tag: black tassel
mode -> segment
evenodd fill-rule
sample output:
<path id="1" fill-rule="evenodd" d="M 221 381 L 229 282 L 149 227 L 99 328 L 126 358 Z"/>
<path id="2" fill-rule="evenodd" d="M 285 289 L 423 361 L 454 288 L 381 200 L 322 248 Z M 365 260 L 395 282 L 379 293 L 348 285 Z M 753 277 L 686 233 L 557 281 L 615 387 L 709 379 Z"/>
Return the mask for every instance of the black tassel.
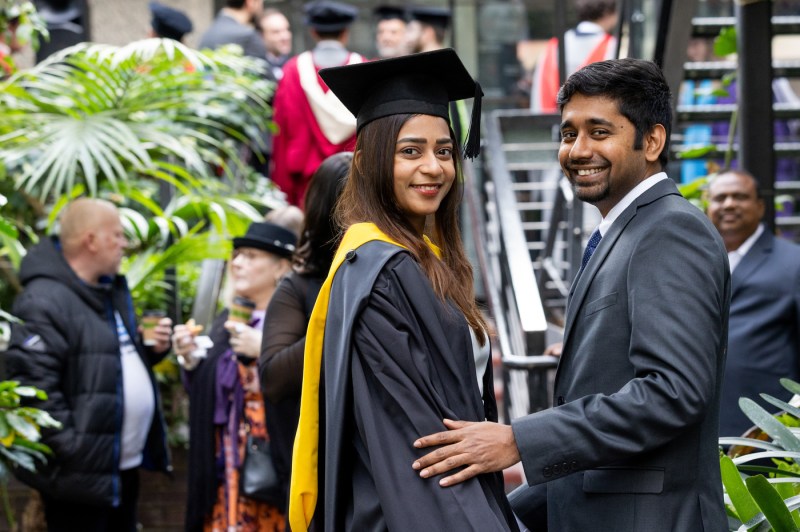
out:
<path id="1" fill-rule="evenodd" d="M 480 144 L 481 140 L 480 135 L 481 107 L 483 93 L 479 83 L 475 80 L 475 91 L 472 111 L 468 134 L 465 146 L 463 152 L 465 158 L 473 159 L 480 154 Z"/>

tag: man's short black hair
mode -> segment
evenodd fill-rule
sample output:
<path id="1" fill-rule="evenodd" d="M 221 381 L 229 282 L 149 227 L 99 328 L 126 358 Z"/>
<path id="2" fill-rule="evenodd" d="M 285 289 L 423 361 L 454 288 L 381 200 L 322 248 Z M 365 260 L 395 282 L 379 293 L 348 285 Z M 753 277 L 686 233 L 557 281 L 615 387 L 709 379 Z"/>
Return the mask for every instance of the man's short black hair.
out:
<path id="1" fill-rule="evenodd" d="M 620 113 L 634 125 L 636 133 L 634 149 L 642 149 L 644 135 L 657 124 L 661 124 L 665 129 L 666 135 L 665 145 L 659 157 L 662 168 L 668 164 L 672 118 L 670 89 L 660 68 L 651 61 L 629 58 L 602 61 L 590 64 L 577 71 L 569 77 L 558 93 L 557 103 L 561 111 L 575 93 L 579 93 L 588 96 L 600 96 L 612 99 L 616 102 Z"/>
<path id="2" fill-rule="evenodd" d="M 575 7 L 579 21 L 596 21 L 607 15 L 614 14 L 617 10 L 617 4 L 616 0 L 576 0 Z"/>

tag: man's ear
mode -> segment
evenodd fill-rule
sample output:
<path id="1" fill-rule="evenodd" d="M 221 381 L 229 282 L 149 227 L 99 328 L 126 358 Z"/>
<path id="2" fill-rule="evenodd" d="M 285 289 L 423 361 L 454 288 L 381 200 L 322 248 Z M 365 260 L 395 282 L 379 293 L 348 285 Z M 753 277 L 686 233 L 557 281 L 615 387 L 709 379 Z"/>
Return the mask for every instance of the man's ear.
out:
<path id="1" fill-rule="evenodd" d="M 666 130 L 662 124 L 655 124 L 650 131 L 645 134 L 644 139 L 644 147 L 646 160 L 649 162 L 657 162 L 661 153 L 663 150 L 666 143 Z"/>
<path id="2" fill-rule="evenodd" d="M 99 247 L 99 240 L 97 232 L 93 230 L 88 230 L 90 231 L 86 231 L 82 237 L 82 245 L 83 249 L 87 250 L 93 253 L 97 251 Z"/>

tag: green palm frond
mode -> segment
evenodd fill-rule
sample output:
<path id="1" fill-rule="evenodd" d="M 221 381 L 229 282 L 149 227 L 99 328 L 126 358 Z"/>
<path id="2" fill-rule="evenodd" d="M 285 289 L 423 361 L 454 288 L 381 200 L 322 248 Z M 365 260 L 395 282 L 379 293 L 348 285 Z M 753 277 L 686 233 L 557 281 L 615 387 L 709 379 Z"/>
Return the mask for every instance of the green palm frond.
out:
<path id="1" fill-rule="evenodd" d="M 187 188 L 195 186 L 194 178 L 212 178 L 216 166 L 231 174 L 242 174 L 248 171 L 240 157 L 241 145 L 258 147 L 263 141 L 272 113 L 267 103 L 274 85 L 263 78 L 263 64 L 255 59 L 237 56 L 229 50 L 197 52 L 171 40 L 149 39 L 121 47 L 85 43 L 60 51 L 29 70 L 19 72 L 0 85 L 0 112 L 4 117 L 0 130 L 0 154 L 19 188 L 43 198 L 60 195 L 83 183 L 91 195 L 96 195 L 102 182 L 117 190 L 121 184 L 140 175 L 186 183 Z M 181 170 L 165 172 L 165 163 Z"/>

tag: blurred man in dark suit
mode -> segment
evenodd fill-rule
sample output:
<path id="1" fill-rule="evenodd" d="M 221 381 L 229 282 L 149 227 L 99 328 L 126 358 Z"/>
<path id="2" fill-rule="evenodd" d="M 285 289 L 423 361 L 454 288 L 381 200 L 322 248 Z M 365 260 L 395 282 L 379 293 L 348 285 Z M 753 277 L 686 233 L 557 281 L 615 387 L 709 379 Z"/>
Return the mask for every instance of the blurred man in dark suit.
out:
<path id="1" fill-rule="evenodd" d="M 742 170 L 727 170 L 720 173 L 709 185 L 707 214 L 722 236 L 728 253 L 731 270 L 731 297 L 728 354 L 723 383 L 720 418 L 720 436 L 739 436 L 753 425 L 737 405 L 740 396 L 759 401 L 759 393 L 766 393 L 787 401 L 792 395 L 778 383 L 782 376 L 800 381 L 800 246 L 774 236 L 761 222 L 764 212 L 764 200 L 760 197 L 756 181 L 752 175 Z"/>

